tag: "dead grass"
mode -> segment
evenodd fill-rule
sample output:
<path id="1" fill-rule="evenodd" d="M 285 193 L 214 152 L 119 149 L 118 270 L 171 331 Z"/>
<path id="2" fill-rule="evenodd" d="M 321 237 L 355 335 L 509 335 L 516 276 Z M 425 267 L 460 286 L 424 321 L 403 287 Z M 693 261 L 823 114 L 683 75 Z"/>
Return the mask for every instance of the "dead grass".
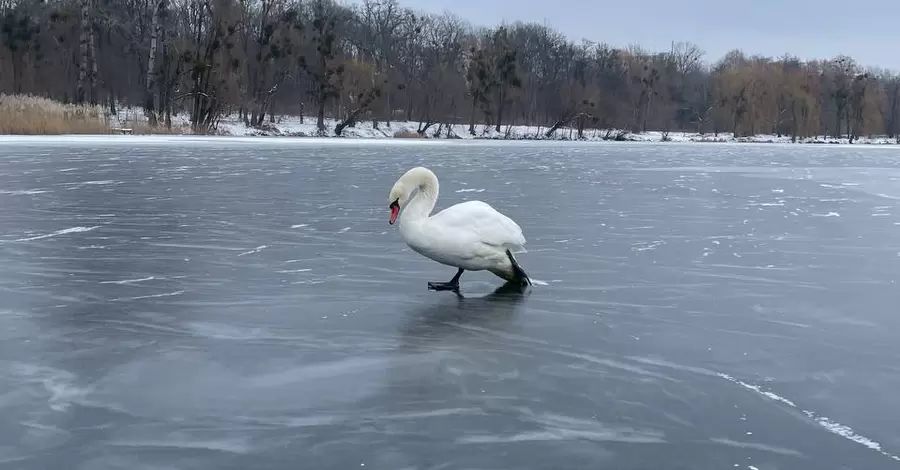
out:
<path id="1" fill-rule="evenodd" d="M 98 106 L 65 104 L 60 102 L 40 97 L 28 95 L 10 95 L 0 94 L 0 134 L 33 135 L 88 134 L 109 134 L 111 130 L 103 109 Z"/>
<path id="2" fill-rule="evenodd" d="M 404 129 L 396 131 L 392 137 L 397 138 L 416 139 L 427 138 L 416 132 Z"/>

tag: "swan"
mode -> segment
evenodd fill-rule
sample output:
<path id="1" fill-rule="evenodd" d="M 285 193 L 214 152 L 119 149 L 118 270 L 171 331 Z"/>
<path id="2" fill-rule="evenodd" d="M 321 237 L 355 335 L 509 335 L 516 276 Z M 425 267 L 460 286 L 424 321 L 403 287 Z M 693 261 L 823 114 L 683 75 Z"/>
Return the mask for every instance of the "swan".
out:
<path id="1" fill-rule="evenodd" d="M 396 181 L 389 193 L 390 215 L 389 224 L 393 225 L 399 218 L 399 231 L 406 244 L 414 251 L 441 264 L 458 268 L 457 272 L 449 282 L 428 282 L 429 290 L 459 292 L 459 280 L 464 271 L 477 271 L 486 270 L 509 282 L 516 282 L 523 288 L 531 285 L 531 280 L 514 257 L 512 250 L 524 251 L 525 240 L 521 228 L 512 220 L 483 201 L 468 201 L 456 204 L 430 216 L 439 194 L 439 183 L 436 175 L 427 168 L 419 166 L 409 170 Z"/>

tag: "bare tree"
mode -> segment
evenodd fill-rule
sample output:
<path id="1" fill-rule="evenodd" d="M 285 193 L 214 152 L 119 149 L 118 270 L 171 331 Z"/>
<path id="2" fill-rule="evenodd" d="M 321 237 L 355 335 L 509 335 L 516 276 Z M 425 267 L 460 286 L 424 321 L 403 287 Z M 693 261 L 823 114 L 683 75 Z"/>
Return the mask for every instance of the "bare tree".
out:
<path id="1" fill-rule="evenodd" d="M 195 132 L 214 132 L 219 118 L 234 112 L 249 125 L 261 127 L 277 113 L 315 114 L 319 132 L 325 132 L 328 118 L 335 121 L 334 132 L 340 134 L 364 119 L 378 126 L 398 119 L 419 120 L 418 132 L 424 136 L 451 132 L 453 124 L 468 124 L 470 134 L 491 130 L 503 136 L 512 124 L 530 124 L 542 127 L 533 137 L 584 137 L 586 129 L 606 129 L 605 138 L 622 138 L 625 131 L 729 132 L 738 137 L 760 133 L 787 135 L 796 140 L 824 135 L 857 140 L 866 135 L 900 136 L 900 81 L 895 74 L 864 68 L 847 56 L 805 61 L 789 56 L 775 58 L 750 56 L 734 50 L 715 63 L 706 63 L 698 45 L 677 41 L 661 52 L 571 40 L 546 25 L 522 22 L 476 28 L 452 15 L 423 15 L 405 7 L 402 0 L 365 0 L 352 7 L 337 0 L 0 0 L 0 93 L 32 93 L 68 102 L 98 103 L 105 100 L 112 114 L 121 106 L 142 106 L 151 125 L 171 124 L 173 115 L 186 114 Z"/>
<path id="2" fill-rule="evenodd" d="M 194 131 L 205 133 L 213 130 L 219 116 L 225 109 L 227 101 L 236 90 L 232 74 L 240 65 L 240 61 L 232 56 L 231 52 L 234 48 L 235 34 L 238 29 L 239 7 L 231 0 L 201 0 L 188 7 L 193 42 L 185 54 L 190 67 L 189 77 L 191 90 L 188 95 L 191 101 L 190 108 L 191 126 Z"/>
<path id="3" fill-rule="evenodd" d="M 313 0 L 310 6 L 310 27 L 308 31 L 308 49 L 310 58 L 302 54 L 299 59 L 300 66 L 312 79 L 314 90 L 314 97 L 317 104 L 317 128 L 320 133 L 325 133 L 325 111 L 329 101 L 339 96 L 344 66 L 340 59 L 338 45 L 338 29 L 346 19 L 340 8 L 329 0 Z"/>
<path id="4" fill-rule="evenodd" d="M 152 25 L 150 31 L 150 45 L 149 49 L 144 106 L 149 122 L 150 126 L 156 126 L 158 118 L 157 91 L 157 83 L 159 72 L 157 65 L 158 47 L 166 14 L 168 0 L 154 0 L 155 7 L 152 18 Z"/>
<path id="5" fill-rule="evenodd" d="M 346 117 L 336 124 L 334 131 L 336 135 L 340 136 L 345 128 L 353 126 L 364 113 L 368 112 L 374 101 L 382 95 L 382 87 L 387 81 L 380 78 L 378 74 L 373 72 L 368 64 L 356 61 L 352 61 L 345 64 L 343 76 L 344 82 L 340 88 L 347 95 L 350 106 Z"/>

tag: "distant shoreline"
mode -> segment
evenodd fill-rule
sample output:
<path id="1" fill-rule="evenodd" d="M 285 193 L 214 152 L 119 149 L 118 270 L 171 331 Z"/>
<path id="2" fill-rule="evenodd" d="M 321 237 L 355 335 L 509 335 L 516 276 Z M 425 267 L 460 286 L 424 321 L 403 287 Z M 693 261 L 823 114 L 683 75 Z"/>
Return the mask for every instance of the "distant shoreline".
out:
<path id="1" fill-rule="evenodd" d="M 352 140 L 392 140 L 467 141 L 526 142 L 582 142 L 659 143 L 703 143 L 806 144 L 839 145 L 900 145 L 895 139 L 884 136 L 860 137 L 851 144 L 847 138 L 805 138 L 792 141 L 790 136 L 780 136 L 764 134 L 734 138 L 730 135 L 703 134 L 680 132 L 670 132 L 667 139 L 662 139 L 662 132 L 654 131 L 643 133 L 628 133 L 621 138 L 611 139 L 594 136 L 581 138 L 555 137 L 548 138 L 544 137 L 480 135 L 453 138 L 428 136 L 422 137 L 408 137 L 357 135 L 352 135 L 345 130 L 345 135 L 340 136 L 299 133 L 277 133 L 261 131 L 256 133 L 242 134 L 216 134 L 225 137 L 297 138 L 347 139 Z M 516 127 L 533 127 L 531 126 L 512 126 Z"/>
<path id="2" fill-rule="evenodd" d="M 384 122 L 360 121 L 353 127 L 347 127 L 339 137 L 333 132 L 338 121 L 330 118 L 325 120 L 325 131 L 320 135 L 315 118 L 284 115 L 275 117 L 275 122 L 266 121 L 261 127 L 250 127 L 236 115 L 221 117 L 212 134 L 191 134 L 188 116 L 182 114 L 171 116 L 172 129 L 162 126 L 150 127 L 142 109 L 133 107 L 120 108 L 114 116 L 97 108 L 87 121 L 71 121 L 71 112 L 63 105 L 45 100 L 33 108 L 46 114 L 37 116 L 22 116 L 33 118 L 18 129 L 20 133 L 0 135 L 0 141 L 27 140 L 27 136 L 38 137 L 63 136 L 129 136 L 188 137 L 299 138 L 354 140 L 460 141 L 549 142 L 724 143 L 850 145 L 849 139 L 820 136 L 792 141 L 790 137 L 764 134 L 736 138 L 730 133 L 667 132 L 655 131 L 636 133 L 615 129 L 585 129 L 579 140 L 576 129 L 561 126 L 547 138 L 548 126 L 504 125 L 499 132 L 492 126 L 475 124 L 475 136 L 469 132 L 470 124 L 455 124 L 451 125 L 431 124 L 424 133 L 417 132 L 425 126 L 415 121 L 395 121 L 388 124 Z M 852 145 L 899 145 L 900 139 L 883 136 L 857 138 Z"/>
<path id="3" fill-rule="evenodd" d="M 376 129 L 371 121 L 361 121 L 353 127 L 345 128 L 341 136 L 334 135 L 335 119 L 325 119 L 325 135 L 318 135 L 315 118 L 304 118 L 284 115 L 276 117 L 276 123 L 267 122 L 259 128 L 248 126 L 235 116 L 228 116 L 221 119 L 217 128 L 217 135 L 245 137 L 291 137 L 304 138 L 438 140 L 517 141 L 554 142 L 629 142 L 704 143 L 784 143 L 837 145 L 850 143 L 847 138 L 839 139 L 821 136 L 791 141 L 791 137 L 761 134 L 755 136 L 734 138 L 732 134 L 720 132 L 717 137 L 714 133 L 680 132 L 670 131 L 666 140 L 662 131 L 650 131 L 643 133 L 635 133 L 614 129 L 584 129 L 582 140 L 576 138 L 577 130 L 565 127 L 558 128 L 549 139 L 545 135 L 550 127 L 521 125 L 501 126 L 501 132 L 497 132 L 494 127 L 476 123 L 476 135 L 469 134 L 469 124 L 452 124 L 448 138 L 447 127 L 437 124 L 431 125 L 423 137 L 418 134 L 420 123 L 416 121 L 394 121 L 388 126 L 382 121 Z M 897 139 L 884 136 L 860 137 L 852 145 L 898 145 Z M 142 110 L 134 109 L 128 111 L 129 119 L 125 122 L 133 122 L 143 116 Z M 188 127 L 187 117 L 173 117 L 173 126 Z M 111 121 L 111 127 L 125 127 Z M 440 128 L 441 132 L 439 138 L 433 135 Z"/>
<path id="4" fill-rule="evenodd" d="M 346 135 L 340 136 L 328 135 L 280 134 L 230 134 L 226 133 L 210 134 L 168 133 L 131 133 L 114 132 L 108 133 L 56 134 L 0 134 L 0 142 L 5 144 L 18 143 L 38 144 L 43 143 L 59 143 L 88 140 L 93 141 L 105 141 L 122 143 L 144 141 L 152 142 L 199 141 L 209 142 L 219 140 L 223 141 L 266 142 L 270 143 L 288 141 L 351 142 L 425 144 L 433 144 L 459 142 L 502 143 L 541 143 L 630 144 L 731 144 L 735 145 L 750 144 L 770 144 L 811 145 L 864 147 L 900 147 L 896 140 L 887 138 L 859 138 L 851 145 L 847 139 L 804 139 L 791 142 L 790 138 L 763 135 L 736 139 L 732 138 L 704 138 L 682 133 L 670 133 L 670 140 L 654 139 L 652 133 L 636 134 L 629 134 L 630 138 L 612 140 L 595 138 L 575 139 L 560 138 L 550 139 L 520 137 L 512 138 L 484 137 L 478 136 L 459 139 L 437 138 L 432 137 L 422 138 L 379 137 L 363 135 Z"/>

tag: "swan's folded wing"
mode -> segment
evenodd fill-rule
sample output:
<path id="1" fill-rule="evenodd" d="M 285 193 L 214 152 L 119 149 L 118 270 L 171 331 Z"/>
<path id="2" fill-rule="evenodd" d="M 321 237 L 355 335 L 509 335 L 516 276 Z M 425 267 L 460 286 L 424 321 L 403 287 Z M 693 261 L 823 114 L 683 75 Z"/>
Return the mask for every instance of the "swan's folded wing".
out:
<path id="1" fill-rule="evenodd" d="M 468 201 L 451 206 L 432 216 L 432 220 L 449 229 L 454 229 L 469 232 L 476 237 L 483 243 L 490 245 L 522 250 L 526 242 L 520 227 L 513 220 L 497 211 L 488 204 L 481 201 Z"/>

